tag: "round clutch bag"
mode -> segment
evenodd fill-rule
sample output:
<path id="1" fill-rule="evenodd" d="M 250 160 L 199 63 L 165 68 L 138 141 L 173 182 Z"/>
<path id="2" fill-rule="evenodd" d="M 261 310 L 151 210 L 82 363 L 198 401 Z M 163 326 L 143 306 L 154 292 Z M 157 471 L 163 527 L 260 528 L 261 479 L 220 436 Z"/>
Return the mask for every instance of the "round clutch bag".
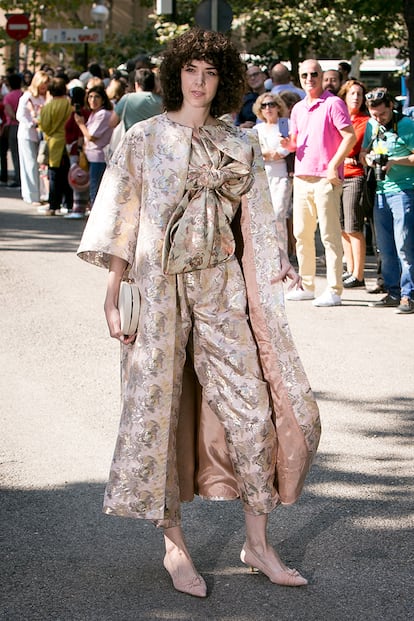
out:
<path id="1" fill-rule="evenodd" d="M 120 285 L 118 304 L 118 309 L 120 314 L 121 330 L 123 334 L 129 336 L 133 334 L 137 331 L 140 308 L 140 296 L 138 286 L 133 283 L 122 281 Z"/>

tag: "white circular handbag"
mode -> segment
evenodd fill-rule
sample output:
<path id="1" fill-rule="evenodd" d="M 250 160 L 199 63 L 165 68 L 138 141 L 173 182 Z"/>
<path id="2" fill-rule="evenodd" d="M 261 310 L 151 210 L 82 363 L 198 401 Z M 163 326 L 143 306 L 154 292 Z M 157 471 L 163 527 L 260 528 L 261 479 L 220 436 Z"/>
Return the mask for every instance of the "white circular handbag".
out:
<path id="1" fill-rule="evenodd" d="M 129 336 L 133 334 L 137 331 L 140 309 L 140 296 L 138 286 L 132 282 L 122 281 L 120 285 L 118 304 L 118 309 L 120 314 L 121 330 L 124 335 Z"/>

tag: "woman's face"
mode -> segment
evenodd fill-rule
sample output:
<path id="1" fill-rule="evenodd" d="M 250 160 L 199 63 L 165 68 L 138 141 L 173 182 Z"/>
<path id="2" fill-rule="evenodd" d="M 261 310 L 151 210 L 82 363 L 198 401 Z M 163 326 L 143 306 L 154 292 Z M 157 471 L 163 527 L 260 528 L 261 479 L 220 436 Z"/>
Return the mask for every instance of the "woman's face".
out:
<path id="1" fill-rule="evenodd" d="M 187 105 L 197 108 L 209 108 L 216 94 L 219 82 L 219 76 L 218 71 L 210 62 L 198 60 L 193 60 L 181 69 L 181 86 L 183 97 L 183 105 Z"/>
<path id="2" fill-rule="evenodd" d="M 260 106 L 261 112 L 264 118 L 264 121 L 268 123 L 275 123 L 278 121 L 279 115 L 277 104 L 272 97 L 268 97 L 266 96 L 263 100 Z"/>
<path id="3" fill-rule="evenodd" d="M 346 94 L 345 101 L 349 111 L 354 112 L 358 112 L 362 106 L 363 100 L 363 90 L 361 86 L 357 85 L 353 85 Z"/>
<path id="4" fill-rule="evenodd" d="M 100 94 L 95 92 L 90 92 L 92 93 L 89 93 L 87 98 L 88 100 L 88 104 L 91 110 L 91 111 L 95 111 L 101 108 L 103 104 L 103 100 Z"/>
<path id="5" fill-rule="evenodd" d="M 40 83 L 38 87 L 38 91 L 39 95 L 44 97 L 46 95 L 48 88 L 48 83 Z"/>

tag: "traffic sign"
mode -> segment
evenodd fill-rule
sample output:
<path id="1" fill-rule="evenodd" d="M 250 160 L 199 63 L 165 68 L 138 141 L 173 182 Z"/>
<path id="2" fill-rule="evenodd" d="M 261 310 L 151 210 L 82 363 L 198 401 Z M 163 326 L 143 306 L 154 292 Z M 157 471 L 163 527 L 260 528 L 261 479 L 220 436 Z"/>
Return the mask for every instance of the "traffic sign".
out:
<path id="1" fill-rule="evenodd" d="M 9 36 L 15 40 L 19 41 L 27 37 L 30 31 L 30 22 L 26 14 L 22 13 L 20 14 L 8 14 L 7 16 L 6 31 Z"/>
<path id="2" fill-rule="evenodd" d="M 43 42 L 49 43 L 70 44 L 76 44 L 81 43 L 85 44 L 90 43 L 97 43 L 102 42 L 103 38 L 101 29 L 91 29 L 87 28 L 79 29 L 66 29 L 43 29 Z"/>

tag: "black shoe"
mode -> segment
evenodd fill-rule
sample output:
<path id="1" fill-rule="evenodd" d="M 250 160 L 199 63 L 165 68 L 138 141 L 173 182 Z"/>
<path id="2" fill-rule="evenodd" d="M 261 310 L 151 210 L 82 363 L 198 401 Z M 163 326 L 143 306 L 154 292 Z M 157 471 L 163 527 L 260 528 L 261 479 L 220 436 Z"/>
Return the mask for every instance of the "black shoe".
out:
<path id="1" fill-rule="evenodd" d="M 377 286 L 371 289 L 367 290 L 367 291 L 369 294 L 373 294 L 386 293 L 386 291 L 382 285 L 377 285 Z"/>
<path id="2" fill-rule="evenodd" d="M 343 281 L 343 284 L 344 288 L 348 288 L 365 287 L 365 279 L 359 280 L 352 275 L 350 277 Z"/>
<path id="3" fill-rule="evenodd" d="M 401 299 L 392 297 L 389 293 L 385 297 L 380 300 L 376 302 L 371 302 L 367 305 L 371 307 L 384 308 L 394 307 L 395 308 L 400 306 L 400 300 Z"/>
<path id="4" fill-rule="evenodd" d="M 342 281 L 344 282 L 352 276 L 352 272 L 350 272 L 346 271 L 342 273 Z"/>
<path id="5" fill-rule="evenodd" d="M 395 311 L 395 313 L 400 314 L 410 314 L 414 313 L 414 304 L 413 300 L 406 296 L 403 296 L 400 301 L 399 305 Z"/>

